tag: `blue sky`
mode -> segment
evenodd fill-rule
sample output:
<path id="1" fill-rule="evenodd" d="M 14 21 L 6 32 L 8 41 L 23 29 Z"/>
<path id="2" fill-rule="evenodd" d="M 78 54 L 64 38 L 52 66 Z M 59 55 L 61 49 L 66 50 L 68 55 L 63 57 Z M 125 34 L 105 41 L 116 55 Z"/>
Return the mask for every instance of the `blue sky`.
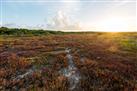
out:
<path id="1" fill-rule="evenodd" d="M 135 27 L 136 23 L 136 0 L 1 0 L 1 18 L 0 20 L 2 24 L 1 25 L 9 27 L 16 27 L 35 28 L 54 29 L 66 30 L 89 29 L 95 29 L 95 27 L 107 26 L 107 24 L 115 19 L 116 19 L 122 23 L 129 26 L 130 27 Z M 114 24 L 112 24 L 112 26 L 116 25 L 118 26 L 120 25 Z M 127 24 L 123 23 L 127 21 Z M 106 25 L 102 25 L 105 24 L 106 22 Z"/>

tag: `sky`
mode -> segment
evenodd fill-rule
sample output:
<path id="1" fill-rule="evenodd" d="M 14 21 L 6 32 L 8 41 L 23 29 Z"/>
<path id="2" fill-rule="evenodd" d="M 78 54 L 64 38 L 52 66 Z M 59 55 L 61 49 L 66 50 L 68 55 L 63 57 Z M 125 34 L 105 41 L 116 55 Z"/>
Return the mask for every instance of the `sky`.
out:
<path id="1" fill-rule="evenodd" d="M 7 27 L 28 28 L 41 29 L 62 30 L 73 30 L 71 31 L 81 30 L 90 31 L 88 30 L 95 31 L 137 31 L 136 28 L 136 0 L 0 0 L 0 25 L 3 26 Z"/>

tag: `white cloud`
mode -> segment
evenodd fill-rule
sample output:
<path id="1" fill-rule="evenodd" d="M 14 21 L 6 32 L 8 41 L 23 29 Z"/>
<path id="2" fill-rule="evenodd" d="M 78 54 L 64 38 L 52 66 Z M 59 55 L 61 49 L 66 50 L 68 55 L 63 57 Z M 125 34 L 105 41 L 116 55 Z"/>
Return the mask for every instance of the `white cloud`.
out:
<path id="1" fill-rule="evenodd" d="M 62 11 L 58 11 L 56 16 L 51 19 L 47 25 L 47 28 L 50 29 L 64 30 L 74 30 L 81 29 L 80 23 L 78 22 L 74 22 L 74 20 L 70 20 L 72 19 L 63 12 Z"/>
<path id="2" fill-rule="evenodd" d="M 14 28 L 20 28 L 33 29 L 45 29 L 46 28 L 45 25 L 41 24 L 39 24 L 32 26 L 23 24 L 19 25 L 18 25 L 14 23 L 7 23 L 0 26 L 1 27 Z"/>
<path id="3" fill-rule="evenodd" d="M 10 28 L 19 28 L 19 26 L 14 23 L 5 23 L 7 24 L 3 24 L 2 26 Z"/>
<path id="4" fill-rule="evenodd" d="M 47 28 L 51 29 L 64 30 L 74 30 L 81 29 L 80 24 L 79 22 L 76 22 L 75 17 L 72 15 L 76 15 L 73 13 L 76 13 L 79 9 L 81 3 L 80 0 L 59 0 L 60 4 L 59 8 L 56 15 L 50 19 L 48 19 L 49 21 L 47 25 L 46 24 Z M 71 19 L 72 18 L 74 19 Z"/>

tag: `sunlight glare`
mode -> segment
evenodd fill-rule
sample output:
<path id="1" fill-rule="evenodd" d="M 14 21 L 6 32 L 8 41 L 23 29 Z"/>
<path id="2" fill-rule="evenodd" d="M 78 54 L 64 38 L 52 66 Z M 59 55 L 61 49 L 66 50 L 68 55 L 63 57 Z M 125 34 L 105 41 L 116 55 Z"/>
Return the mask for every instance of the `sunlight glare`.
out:
<path id="1" fill-rule="evenodd" d="M 128 31 L 128 22 L 124 20 L 121 18 L 110 18 L 112 19 L 108 19 L 104 20 L 101 24 L 101 28 L 102 26 L 103 31 L 108 32 L 119 32 Z"/>

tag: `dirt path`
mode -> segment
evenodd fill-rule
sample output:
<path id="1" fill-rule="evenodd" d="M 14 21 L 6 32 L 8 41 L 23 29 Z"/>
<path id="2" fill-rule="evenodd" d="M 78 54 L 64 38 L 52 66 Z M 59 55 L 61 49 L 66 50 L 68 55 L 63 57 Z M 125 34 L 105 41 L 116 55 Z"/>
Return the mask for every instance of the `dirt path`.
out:
<path id="1" fill-rule="evenodd" d="M 80 74 L 78 70 L 73 61 L 73 58 L 70 52 L 71 52 L 71 49 L 66 48 L 65 52 L 68 54 L 66 55 L 68 60 L 68 67 L 64 68 L 60 70 L 60 73 L 66 77 L 67 77 L 70 85 L 70 88 L 69 86 L 70 90 L 71 90 L 75 89 L 81 78 Z"/>

